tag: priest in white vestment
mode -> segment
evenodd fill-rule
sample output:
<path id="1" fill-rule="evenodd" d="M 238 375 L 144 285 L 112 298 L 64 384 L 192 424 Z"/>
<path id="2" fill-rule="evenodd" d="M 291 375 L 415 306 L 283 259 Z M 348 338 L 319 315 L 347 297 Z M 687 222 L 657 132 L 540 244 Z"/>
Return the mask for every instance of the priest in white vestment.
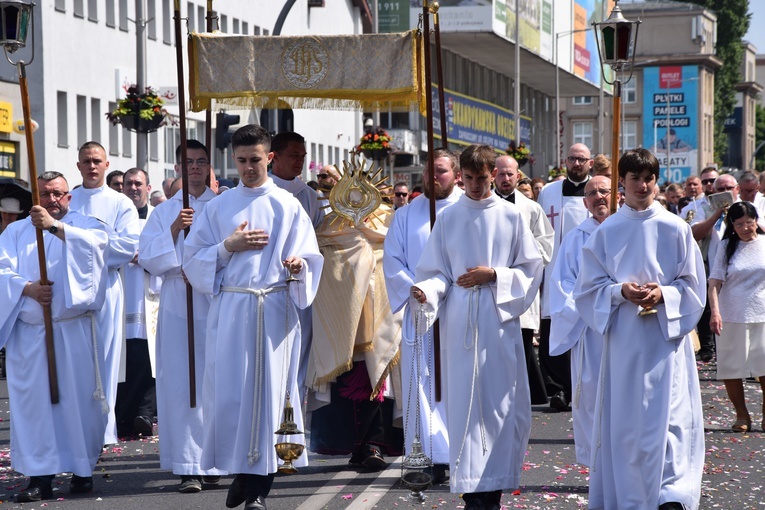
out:
<path id="1" fill-rule="evenodd" d="M 401 351 L 401 368 L 403 393 L 409 403 L 405 412 L 405 450 L 409 454 L 415 436 L 419 437 L 424 452 L 435 464 L 433 476 L 434 485 L 445 481 L 449 462 L 449 440 L 446 422 L 446 405 L 443 397 L 440 402 L 435 401 L 434 360 L 430 330 L 426 332 L 420 346 L 416 349 L 412 310 L 409 303 L 416 267 L 431 231 L 430 224 L 429 198 L 431 193 L 427 164 L 423 173 L 424 194 L 416 197 L 408 206 L 397 209 L 384 244 L 383 267 L 385 273 L 388 298 L 394 311 L 403 311 Z M 453 152 L 437 148 L 433 154 L 435 180 L 436 216 L 455 204 L 464 193 L 455 185 L 459 170 L 458 157 Z M 419 397 L 420 430 L 416 430 L 416 401 Z M 420 353 L 418 375 L 415 355 L 416 351 Z"/>
<path id="2" fill-rule="evenodd" d="M 312 224 L 302 207 L 290 194 L 277 187 L 267 175 L 267 164 L 271 159 L 269 134 L 260 126 L 248 125 L 237 130 L 232 137 L 233 156 L 240 176 L 240 185 L 209 202 L 197 219 L 184 245 L 184 272 L 196 291 L 212 296 L 207 328 L 208 339 L 203 398 L 205 409 L 202 469 L 216 468 L 238 475 L 229 492 L 226 505 L 232 508 L 246 501 L 255 509 L 267 496 L 279 465 L 274 446 L 288 393 L 294 404 L 294 419 L 299 429 L 304 430 L 297 380 L 297 371 L 300 352 L 300 326 L 295 309 L 310 306 L 316 293 L 323 261 L 319 252 Z M 291 274 L 299 281 L 290 283 L 286 280 Z M 304 454 L 296 463 L 306 465 Z"/>
<path id="3" fill-rule="evenodd" d="M 0 238 L 0 337 L 7 353 L 7 379 L 11 416 L 11 462 L 14 470 L 31 477 L 30 484 L 17 497 L 18 502 L 31 502 L 53 498 L 51 482 L 57 473 L 72 472 L 70 492 L 90 492 L 93 487 L 92 474 L 101 451 L 106 420 L 105 403 L 101 381 L 101 355 L 93 330 L 94 313 L 102 307 L 106 288 L 106 254 L 108 247 L 107 227 L 97 220 L 68 210 L 70 196 L 66 179 L 59 172 L 46 172 L 38 179 L 42 205 L 33 207 L 29 218 L 9 224 Z M 42 302 L 51 307 L 59 402 L 51 405 Z M 43 229 L 48 285 L 41 285 L 36 239 L 36 229 Z"/>
<path id="4" fill-rule="evenodd" d="M 206 146 L 196 140 L 187 140 L 187 148 L 188 173 L 189 209 L 183 209 L 183 193 L 177 193 L 157 207 L 147 221 L 139 239 L 139 264 L 154 276 L 162 278 L 156 346 L 158 427 L 162 439 L 159 444 L 160 469 L 169 470 L 181 478 L 180 492 L 189 493 L 201 491 L 203 483 L 215 483 L 215 477 L 223 473 L 219 470 L 202 468 L 203 421 L 205 406 L 203 390 L 207 344 L 206 340 L 207 320 L 211 296 L 193 290 L 195 381 L 196 407 L 190 408 L 190 389 L 186 288 L 181 272 L 184 248 L 184 228 L 191 227 L 207 205 L 217 195 L 204 184 L 209 162 Z M 180 146 L 177 151 L 176 171 L 180 171 Z"/>
<path id="5" fill-rule="evenodd" d="M 603 336 L 586 326 L 576 309 L 572 294 L 581 263 L 582 248 L 591 234 L 610 214 L 611 179 L 604 176 L 593 176 L 586 185 L 584 203 L 591 216 L 565 236 L 560 246 L 550 288 L 551 333 L 550 338 L 550 354 L 555 356 L 570 351 L 572 386 L 572 412 L 576 457 L 577 463 L 589 466 L 595 404 L 602 354 Z"/>
<path id="6" fill-rule="evenodd" d="M 625 152 L 619 161 L 619 175 L 625 191 L 625 205 L 592 233 L 583 250 L 582 263 L 573 294 L 577 310 L 587 325 L 604 337 L 602 362 L 596 402 L 590 473 L 589 508 L 615 510 L 698 509 L 704 460 L 704 429 L 701 398 L 695 358 L 689 333 L 696 325 L 705 305 L 706 295 L 705 274 L 701 254 L 688 225 L 653 200 L 653 190 L 659 175 L 659 161 L 645 148 Z M 656 310 L 655 314 L 641 314 L 641 310 Z"/>
<path id="7" fill-rule="evenodd" d="M 565 179 L 550 183 L 542 189 L 537 200 L 548 218 L 555 233 L 554 239 L 552 260 L 545 268 L 543 285 L 541 293 L 541 313 L 539 345 L 539 359 L 552 409 L 559 411 L 569 410 L 571 395 L 570 357 L 568 353 L 558 356 L 551 356 L 549 351 L 550 333 L 549 287 L 552 281 L 552 272 L 556 261 L 558 248 L 564 236 L 579 225 L 589 216 L 582 200 L 593 162 L 589 148 L 578 142 L 569 148 L 566 159 L 567 175 Z"/>
<path id="8" fill-rule="evenodd" d="M 491 147 L 473 145 L 461 153 L 460 164 L 466 194 L 439 216 L 416 268 L 412 306 L 419 310 L 414 314 L 418 324 L 435 313 L 441 320 L 441 343 L 450 449 L 450 491 L 463 494 L 466 509 L 499 509 L 503 489 L 518 487 L 531 427 L 531 407 L 519 318 L 531 304 L 538 289 L 542 273 L 542 259 L 534 239 L 518 209 L 491 192 L 491 184 L 496 173 L 494 162 L 496 155 Z"/>
<path id="9" fill-rule="evenodd" d="M 119 268 L 133 260 L 137 250 L 140 231 L 137 212 L 131 200 L 124 195 L 105 185 L 105 173 L 109 166 L 105 149 L 98 142 L 88 142 L 79 149 L 77 166 L 82 176 L 82 186 L 72 190 L 70 209 L 84 215 L 92 216 L 102 221 L 111 229 L 109 243 L 107 262 L 109 270 L 108 277 L 108 285 L 104 306 L 97 312 L 97 334 L 99 341 L 99 352 L 104 358 L 102 373 L 107 402 L 109 406 L 109 416 L 103 444 L 114 444 L 118 442 L 114 409 L 121 362 L 124 338 L 124 315 L 123 284 L 119 274 Z"/>

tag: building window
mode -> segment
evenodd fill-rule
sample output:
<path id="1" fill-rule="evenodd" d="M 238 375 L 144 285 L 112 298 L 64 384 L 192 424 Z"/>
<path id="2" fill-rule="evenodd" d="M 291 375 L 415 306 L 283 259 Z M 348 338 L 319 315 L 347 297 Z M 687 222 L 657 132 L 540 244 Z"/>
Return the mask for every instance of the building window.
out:
<path id="1" fill-rule="evenodd" d="M 206 33 L 206 20 L 205 9 L 201 6 L 197 6 L 197 15 L 198 33 Z"/>
<path id="2" fill-rule="evenodd" d="M 180 143 L 180 132 L 178 126 L 166 126 L 164 130 L 165 136 L 165 161 L 173 165 L 177 163 L 175 153 L 177 147 Z"/>
<path id="3" fill-rule="evenodd" d="M 105 10 L 106 26 L 113 28 L 116 26 L 115 7 L 114 0 L 106 0 L 105 6 Z"/>
<path id="4" fill-rule="evenodd" d="M 122 130 L 122 143 L 123 141 L 122 155 L 125 157 L 133 157 L 132 150 L 133 138 L 131 132 L 124 128 Z"/>
<path id="5" fill-rule="evenodd" d="M 109 154 L 115 156 L 119 156 L 119 134 L 121 129 L 121 125 L 114 125 L 109 121 Z M 108 107 L 109 111 L 114 111 L 117 107 L 117 102 L 109 102 Z"/>
<path id="6" fill-rule="evenodd" d="M 76 98 L 77 126 L 77 146 L 79 147 L 88 141 L 87 132 L 87 99 L 85 96 L 77 95 Z"/>
<path id="7" fill-rule="evenodd" d="M 172 28 L 171 17 L 170 0 L 162 0 L 163 4 L 162 8 L 163 20 L 163 41 L 165 44 L 172 45 Z"/>
<path id="8" fill-rule="evenodd" d="M 262 34 L 265 36 L 269 35 L 269 30 L 267 29 L 263 29 Z"/>
<path id="9" fill-rule="evenodd" d="M 151 161 L 159 161 L 159 138 L 158 133 L 159 132 L 155 131 L 149 134 L 149 157 Z"/>
<path id="10" fill-rule="evenodd" d="M 624 121 L 622 125 L 621 142 L 621 150 L 623 151 L 633 149 L 637 147 L 637 121 Z"/>
<path id="11" fill-rule="evenodd" d="M 592 97 L 590 96 L 575 96 L 573 99 L 573 104 L 576 105 L 591 105 L 592 103 Z"/>
<path id="12" fill-rule="evenodd" d="M 593 147 L 593 127 L 592 123 L 573 123 L 573 144 L 581 143 L 589 147 Z"/>
<path id="13" fill-rule="evenodd" d="M 119 29 L 126 32 L 128 31 L 128 0 L 119 0 Z"/>
<path id="14" fill-rule="evenodd" d="M 189 1 L 187 4 L 187 13 L 188 21 L 187 19 L 188 26 L 190 31 L 193 31 L 196 24 L 195 19 L 195 5 Z"/>
<path id="15" fill-rule="evenodd" d="M 240 27 L 240 23 L 239 19 L 235 18 L 233 20 L 233 34 L 239 34 Z"/>
<path id="16" fill-rule="evenodd" d="M 80 18 L 84 18 L 84 5 L 83 0 L 74 0 L 73 12 L 74 16 Z"/>
<path id="17" fill-rule="evenodd" d="M 59 147 L 68 147 L 68 128 L 67 105 L 67 92 L 57 91 L 57 142 Z"/>
<path id="18" fill-rule="evenodd" d="M 626 83 L 622 85 L 622 95 L 624 104 L 632 104 L 636 103 L 637 99 L 637 79 L 633 79 Z"/>
<path id="19" fill-rule="evenodd" d="M 60 12 L 65 12 L 66 6 L 66 4 L 65 0 L 55 0 L 55 10 L 59 11 Z"/>
<path id="20" fill-rule="evenodd" d="M 98 141 L 101 140 L 101 121 L 102 117 L 101 108 L 101 103 L 100 99 L 95 98 L 91 98 L 91 135 L 90 139 Z"/>
<path id="21" fill-rule="evenodd" d="M 88 17 L 89 21 L 98 22 L 98 13 L 97 0 L 88 0 Z"/>
<path id="22" fill-rule="evenodd" d="M 149 21 L 147 22 L 148 34 L 148 38 L 151 40 L 157 40 L 156 7 L 156 0 L 147 0 L 147 9 L 146 16 Z"/>
<path id="23" fill-rule="evenodd" d="M 259 36 L 260 34 L 261 36 L 261 30 L 259 26 L 255 25 L 253 25 L 253 35 Z"/>
<path id="24" fill-rule="evenodd" d="M 223 34 L 228 33 L 228 17 L 225 15 L 221 15 L 220 18 L 220 24 L 221 22 L 220 30 Z"/>
<path id="25" fill-rule="evenodd" d="M 244 35 L 248 35 L 249 27 L 248 23 L 243 21 L 242 24 L 242 34 Z"/>

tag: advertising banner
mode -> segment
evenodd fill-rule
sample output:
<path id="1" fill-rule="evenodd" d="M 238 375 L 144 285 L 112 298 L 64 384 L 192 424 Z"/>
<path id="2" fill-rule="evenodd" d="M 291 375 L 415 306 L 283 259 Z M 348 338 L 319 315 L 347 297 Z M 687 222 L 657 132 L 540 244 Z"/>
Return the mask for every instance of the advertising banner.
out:
<path id="1" fill-rule="evenodd" d="M 485 144 L 503 152 L 513 138 L 515 117 L 511 111 L 488 102 L 473 98 L 444 89 L 447 124 L 447 136 L 449 142 L 467 146 L 473 144 Z M 439 103 L 437 88 L 433 85 L 433 111 L 434 133 L 436 137 L 441 138 Z M 531 118 L 521 116 L 521 140 L 529 147 L 531 138 Z"/>
<path id="2" fill-rule="evenodd" d="M 572 34 L 573 44 L 574 66 L 573 73 L 596 85 L 601 83 L 601 67 L 599 59 L 596 36 L 592 26 L 592 22 L 600 22 L 607 18 L 613 7 L 613 0 L 575 0 L 574 5 L 574 19 L 573 30 L 580 31 Z"/>
<path id="3" fill-rule="evenodd" d="M 552 52 L 552 24 L 553 14 L 550 0 L 517 0 L 519 17 L 519 37 L 521 46 L 549 60 L 553 59 Z M 495 33 L 511 41 L 515 41 L 515 24 L 516 0 L 494 0 Z"/>
<path id="4" fill-rule="evenodd" d="M 492 0 L 471 0 L 467 2 L 463 0 L 440 0 L 438 13 L 441 31 L 448 32 L 468 31 L 473 32 L 492 32 Z M 422 12 L 423 0 L 410 0 L 411 9 L 410 14 L 410 28 L 416 28 L 419 21 L 419 16 Z"/>
<path id="5" fill-rule="evenodd" d="M 659 182 L 682 183 L 688 176 L 696 174 L 698 167 L 698 66 L 661 66 L 645 68 L 643 72 L 644 107 L 643 120 L 643 145 L 656 154 L 661 166 L 661 177 Z"/>

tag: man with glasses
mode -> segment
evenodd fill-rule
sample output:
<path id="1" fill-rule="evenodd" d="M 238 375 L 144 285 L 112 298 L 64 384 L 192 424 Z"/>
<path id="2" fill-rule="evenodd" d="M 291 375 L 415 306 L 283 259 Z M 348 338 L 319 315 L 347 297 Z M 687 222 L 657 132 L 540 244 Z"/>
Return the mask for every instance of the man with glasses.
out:
<path id="1" fill-rule="evenodd" d="M 409 197 L 409 191 L 407 183 L 403 181 L 400 181 L 395 183 L 393 190 L 394 192 L 394 196 L 393 200 L 394 210 L 396 210 L 407 205 Z"/>
<path id="2" fill-rule="evenodd" d="M 335 167 L 331 165 L 326 165 L 322 167 L 317 175 L 317 181 L 320 188 L 331 190 L 334 185 L 339 181 L 341 177 Z"/>
<path id="3" fill-rule="evenodd" d="M 590 467 L 591 438 L 595 417 L 594 413 L 604 337 L 586 325 L 576 310 L 572 294 L 582 262 L 582 248 L 592 233 L 610 214 L 611 179 L 604 176 L 593 176 L 587 184 L 583 201 L 591 216 L 566 235 L 561 244 L 553 273 L 553 283 L 550 287 L 551 328 L 550 341 L 550 353 L 557 355 L 570 351 L 572 380 L 575 398 L 572 412 L 576 458 L 577 463 Z"/>
<path id="4" fill-rule="evenodd" d="M 66 179 L 59 172 L 44 172 L 38 179 L 41 201 L 30 212 L 31 221 L 20 221 L 10 224 L 0 239 L 0 283 L 4 289 L 0 303 L 0 327 L 3 331 L 8 363 L 7 380 L 11 412 L 11 456 L 14 469 L 30 477 L 30 483 L 17 495 L 17 502 L 33 502 L 53 498 L 52 481 L 58 472 L 71 472 L 70 493 L 85 493 L 93 490 L 92 474 L 101 451 L 107 418 L 103 406 L 101 381 L 98 377 L 102 353 L 97 348 L 92 329 L 93 314 L 103 306 L 105 290 L 108 284 L 106 263 L 108 244 L 107 226 L 96 219 L 70 210 L 71 197 Z M 52 406 L 49 394 L 43 311 L 45 305 L 50 306 L 60 402 Z M 39 281 L 36 232 L 42 230 L 45 244 L 48 284 Z"/>
<path id="5" fill-rule="evenodd" d="M 71 191 L 70 209 L 84 215 L 92 216 L 104 222 L 110 229 L 108 264 L 108 285 L 104 306 L 96 315 L 99 354 L 104 358 L 104 364 L 101 368 L 104 384 L 104 391 L 109 411 L 109 418 L 103 444 L 118 444 L 114 410 L 124 337 L 124 300 L 122 280 L 119 275 L 119 269 L 134 259 L 137 250 L 140 231 L 137 211 L 132 201 L 125 195 L 105 186 L 105 175 L 109 165 L 104 147 L 97 142 L 89 141 L 79 149 L 77 167 L 82 177 L 82 186 Z"/>
<path id="6" fill-rule="evenodd" d="M 700 218 L 705 218 L 713 211 L 708 202 L 707 196 L 715 192 L 714 184 L 719 174 L 714 167 L 705 167 L 701 172 L 699 177 L 691 176 L 686 181 L 686 196 L 691 196 L 694 200 L 681 210 L 680 217 L 688 221 L 688 216 L 690 211 L 694 211 L 690 222 L 698 222 Z M 697 180 L 700 188 L 696 185 Z"/>
<path id="7" fill-rule="evenodd" d="M 185 229 L 191 227 L 207 205 L 216 195 L 205 183 L 209 173 L 209 159 L 206 146 L 197 140 L 187 140 L 187 160 L 189 207 L 183 208 L 182 193 L 178 192 L 157 207 L 148 219 L 140 237 L 138 263 L 154 276 L 162 277 L 158 326 L 156 337 L 156 384 L 158 419 L 162 440 L 160 444 L 160 469 L 170 470 L 180 478 L 179 493 L 194 493 L 202 490 L 204 484 L 217 484 L 221 473 L 216 470 L 202 470 L 201 465 L 203 430 L 203 406 L 200 402 L 203 392 L 207 319 L 210 297 L 193 290 L 195 377 L 196 381 L 197 408 L 189 407 L 189 379 L 187 329 L 186 286 L 181 270 L 184 249 Z M 181 174 L 181 146 L 176 149 L 176 173 Z"/>
<path id="8" fill-rule="evenodd" d="M 702 183 L 705 187 L 707 201 L 690 222 L 694 238 L 698 243 L 701 251 L 707 277 L 713 264 L 717 249 L 725 230 L 725 223 L 724 219 L 727 208 L 713 209 L 708 200 L 708 196 L 715 193 L 730 192 L 733 198 L 733 202 L 739 201 L 739 185 L 731 174 L 723 174 L 714 180 L 710 190 L 704 182 L 709 179 L 709 175 L 718 173 L 713 170 L 702 174 Z M 708 362 L 713 359 L 715 350 L 715 336 L 709 325 L 711 310 L 708 302 L 697 326 L 700 345 L 700 349 L 696 356 L 699 361 Z"/>
<path id="9" fill-rule="evenodd" d="M 538 196 L 538 202 L 544 211 L 552 226 L 555 233 L 553 255 L 550 263 L 546 266 L 542 292 L 539 350 L 540 365 L 545 379 L 547 392 L 550 397 L 550 408 L 559 411 L 570 410 L 569 404 L 571 395 L 570 357 L 568 353 L 558 356 L 551 356 L 549 352 L 550 332 L 549 287 L 552 283 L 552 271 L 557 255 L 558 248 L 564 236 L 584 221 L 589 214 L 582 200 L 593 162 L 589 148 L 578 142 L 570 147 L 566 161 L 567 171 L 566 179 L 553 182 L 544 187 Z"/>

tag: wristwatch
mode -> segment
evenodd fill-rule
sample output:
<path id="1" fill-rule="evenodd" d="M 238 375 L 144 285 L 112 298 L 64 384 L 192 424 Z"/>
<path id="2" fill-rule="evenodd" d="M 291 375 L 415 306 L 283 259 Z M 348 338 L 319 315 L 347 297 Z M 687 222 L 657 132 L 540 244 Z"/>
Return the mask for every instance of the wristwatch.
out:
<path id="1" fill-rule="evenodd" d="M 58 222 L 57 219 L 54 223 L 48 230 L 51 234 L 56 234 L 58 230 Z"/>

